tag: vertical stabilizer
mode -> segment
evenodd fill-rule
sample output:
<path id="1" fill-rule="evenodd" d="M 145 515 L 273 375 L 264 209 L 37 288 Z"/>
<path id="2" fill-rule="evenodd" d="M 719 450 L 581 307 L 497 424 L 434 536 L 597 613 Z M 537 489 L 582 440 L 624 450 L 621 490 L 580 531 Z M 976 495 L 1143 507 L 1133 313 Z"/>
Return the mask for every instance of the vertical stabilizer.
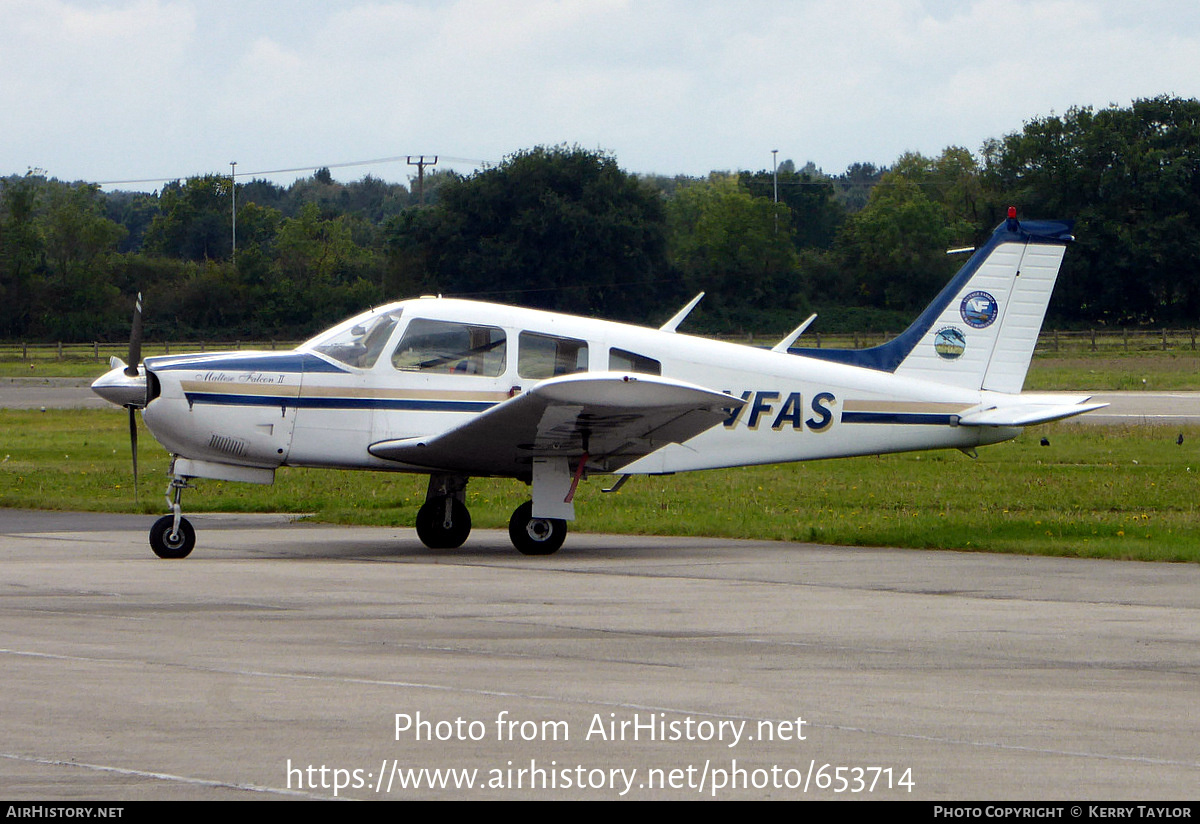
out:
<path id="1" fill-rule="evenodd" d="M 922 314 L 903 334 L 883 345 L 866 350 L 791 350 L 798 354 L 886 371 L 903 376 L 970 388 L 1015 393 L 1021 390 L 1067 244 L 1071 241 L 1071 223 L 1052 221 L 1018 221 L 1012 216 L 997 228 L 990 240 L 972 256 Z"/>

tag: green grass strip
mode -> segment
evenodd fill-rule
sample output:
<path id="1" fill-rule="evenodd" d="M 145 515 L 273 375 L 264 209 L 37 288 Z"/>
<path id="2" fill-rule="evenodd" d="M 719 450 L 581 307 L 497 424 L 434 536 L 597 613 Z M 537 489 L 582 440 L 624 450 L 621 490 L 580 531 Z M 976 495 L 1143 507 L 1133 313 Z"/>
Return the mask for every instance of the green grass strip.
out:
<path id="1" fill-rule="evenodd" d="M 977 460 L 952 450 L 634 478 L 617 494 L 600 494 L 612 479 L 600 476 L 580 486 L 574 529 L 599 532 L 802 541 L 845 545 L 967 550 L 1156 561 L 1200 562 L 1200 519 L 1196 508 L 1200 478 L 1200 427 L 1104 426 L 1064 423 L 1033 429 L 1015 441 L 980 449 Z M 118 410 L 0 411 L 0 507 L 156 513 L 165 511 L 168 456 L 143 427 L 138 507 L 134 503 L 125 415 Z M 400 474 L 283 468 L 270 487 L 201 480 L 184 497 L 185 512 L 303 512 L 323 522 L 410 526 L 424 497 L 426 477 Z M 471 479 L 467 498 L 476 528 L 503 528 L 513 509 L 528 496 L 528 488 L 515 480 Z M 1044 434 L 1051 446 L 1038 445 Z"/>

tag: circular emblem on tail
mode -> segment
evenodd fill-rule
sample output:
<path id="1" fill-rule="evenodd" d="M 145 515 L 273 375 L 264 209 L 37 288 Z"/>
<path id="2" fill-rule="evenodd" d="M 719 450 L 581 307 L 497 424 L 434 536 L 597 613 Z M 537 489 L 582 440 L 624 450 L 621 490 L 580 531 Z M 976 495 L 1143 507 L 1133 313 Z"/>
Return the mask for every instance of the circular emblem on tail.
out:
<path id="1" fill-rule="evenodd" d="M 965 350 L 966 342 L 964 332 L 954 327 L 945 327 L 936 333 L 934 339 L 935 350 L 940 357 L 949 360 L 954 360 L 961 356 Z"/>
<path id="2" fill-rule="evenodd" d="M 960 308 L 960 314 L 965 323 L 974 328 L 981 329 L 990 326 L 996 319 L 998 312 L 998 304 L 994 297 L 985 291 L 974 291 L 963 298 Z"/>

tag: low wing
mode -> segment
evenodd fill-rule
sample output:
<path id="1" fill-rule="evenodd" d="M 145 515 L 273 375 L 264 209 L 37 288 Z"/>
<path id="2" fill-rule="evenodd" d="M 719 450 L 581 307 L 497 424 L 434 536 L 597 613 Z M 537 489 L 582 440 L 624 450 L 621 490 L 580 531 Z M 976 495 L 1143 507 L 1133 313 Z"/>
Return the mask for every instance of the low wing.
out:
<path id="1" fill-rule="evenodd" d="M 493 407 L 464 424 L 434 436 L 389 440 L 370 445 L 371 455 L 417 467 L 475 475 L 528 476 L 534 457 L 577 458 L 588 454 L 587 466 L 594 471 L 612 472 L 668 444 L 682 443 L 723 421 L 745 403 L 739 399 L 688 383 L 644 374 L 592 373 L 546 379 L 523 393 Z"/>
<path id="2" fill-rule="evenodd" d="M 960 417 L 958 423 L 963 426 L 1024 426 L 1045 423 L 1070 417 L 1106 407 L 1108 403 L 1086 403 L 1090 398 L 1086 396 L 1075 397 L 1052 395 L 1017 395 L 1009 402 L 998 403 Z"/>

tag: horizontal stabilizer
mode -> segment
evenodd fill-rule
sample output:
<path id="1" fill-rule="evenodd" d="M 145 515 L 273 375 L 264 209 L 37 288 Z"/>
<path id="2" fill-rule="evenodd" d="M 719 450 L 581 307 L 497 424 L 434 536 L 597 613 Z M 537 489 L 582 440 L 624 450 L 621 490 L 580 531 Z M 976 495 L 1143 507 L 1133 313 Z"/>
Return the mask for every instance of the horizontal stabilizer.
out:
<path id="1" fill-rule="evenodd" d="M 1074 416 L 1106 407 L 1108 403 L 1043 403 L 1033 402 L 991 408 L 961 416 L 958 421 L 961 426 L 1025 426 L 1045 423 Z"/>

